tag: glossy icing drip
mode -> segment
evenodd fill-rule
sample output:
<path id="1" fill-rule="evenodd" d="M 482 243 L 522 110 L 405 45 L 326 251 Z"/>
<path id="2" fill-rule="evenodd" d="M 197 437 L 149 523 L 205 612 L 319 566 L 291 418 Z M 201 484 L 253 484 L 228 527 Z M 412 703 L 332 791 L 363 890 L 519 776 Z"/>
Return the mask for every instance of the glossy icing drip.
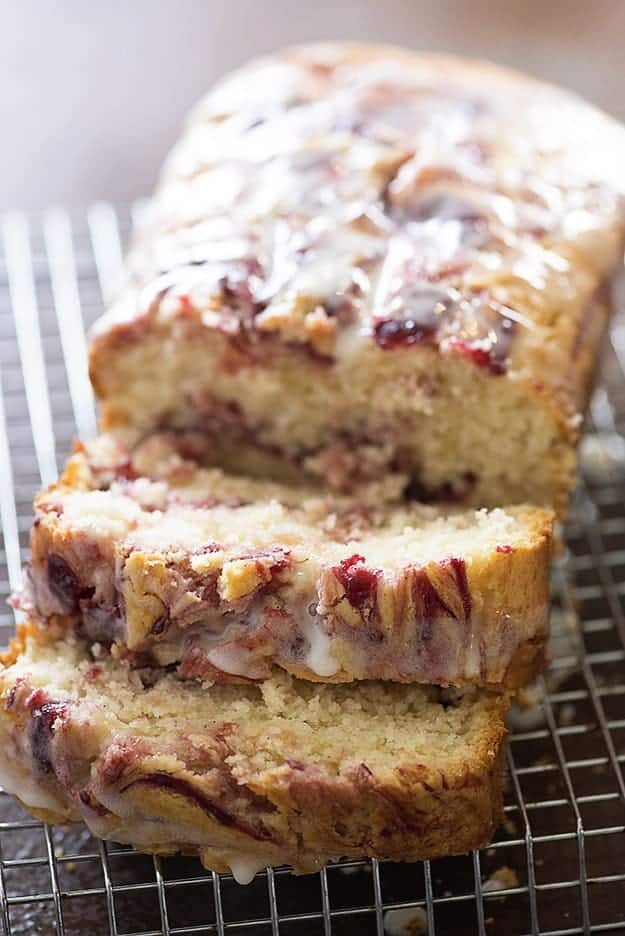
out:
<path id="1" fill-rule="evenodd" d="M 137 335 L 147 315 L 178 319 L 182 327 L 208 326 L 224 333 L 254 357 L 271 341 L 304 348 L 321 362 L 346 354 L 355 333 L 386 351 L 422 345 L 459 355 L 496 376 L 508 369 L 514 333 L 528 322 L 501 297 L 512 282 L 529 294 L 543 292 L 551 280 L 568 272 L 569 245 L 596 264 L 587 236 L 594 225 L 617 216 L 619 195 L 599 152 L 580 153 L 575 136 L 602 119 L 565 96 L 503 75 L 497 82 L 488 73 L 427 58 L 405 59 L 375 47 L 369 58 L 350 55 L 349 46 L 327 46 L 288 52 L 250 67 L 222 82 L 204 102 L 168 163 L 148 231 L 131 255 L 131 290 L 106 322 L 135 321 Z"/>
<path id="2" fill-rule="evenodd" d="M 241 885 L 246 885 L 251 883 L 258 872 L 262 871 L 267 865 L 267 861 L 257 856 L 249 855 L 242 853 L 228 852 L 227 859 L 233 876 L 236 882 Z"/>
<path id="3" fill-rule="evenodd" d="M 340 664 L 332 653 L 332 641 L 323 628 L 323 623 L 320 618 L 303 615 L 301 623 L 301 631 L 308 645 L 304 658 L 305 665 L 316 675 L 320 677 L 333 677 L 340 669 Z"/>

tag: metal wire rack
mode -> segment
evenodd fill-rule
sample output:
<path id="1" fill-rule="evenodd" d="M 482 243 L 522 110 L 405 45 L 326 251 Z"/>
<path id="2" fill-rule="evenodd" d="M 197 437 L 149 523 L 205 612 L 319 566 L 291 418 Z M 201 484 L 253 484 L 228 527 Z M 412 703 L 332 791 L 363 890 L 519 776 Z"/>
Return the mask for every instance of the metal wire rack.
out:
<path id="1" fill-rule="evenodd" d="M 141 936 L 242 933 L 302 936 L 383 936 L 491 934 L 561 936 L 583 933 L 625 933 L 625 443 L 625 314 L 614 321 L 603 369 L 604 381 L 594 397 L 590 430 L 582 450 L 582 477 L 567 531 L 567 552 L 554 570 L 553 666 L 540 687 L 542 706 L 516 715 L 511 736 L 505 823 L 491 847 L 469 856 L 408 865 L 371 861 L 344 861 L 315 876 L 294 878 L 287 868 L 267 871 L 243 890 L 228 876 L 203 871 L 195 859 L 151 858 L 121 846 L 97 842 L 82 828 L 53 829 L 27 817 L 9 797 L 0 793 L 0 925 L 5 935 L 30 934 Z M 36 219 L 13 213 L 0 219 L 0 512 L 4 545 L 0 555 L 0 643 L 5 643 L 14 624 L 4 600 L 19 581 L 21 564 L 26 557 L 33 492 L 54 479 L 76 435 L 90 436 L 95 430 L 94 407 L 85 365 L 85 334 L 120 274 L 123 245 L 139 209 L 118 210 L 100 203 L 78 217 L 56 209 Z"/>

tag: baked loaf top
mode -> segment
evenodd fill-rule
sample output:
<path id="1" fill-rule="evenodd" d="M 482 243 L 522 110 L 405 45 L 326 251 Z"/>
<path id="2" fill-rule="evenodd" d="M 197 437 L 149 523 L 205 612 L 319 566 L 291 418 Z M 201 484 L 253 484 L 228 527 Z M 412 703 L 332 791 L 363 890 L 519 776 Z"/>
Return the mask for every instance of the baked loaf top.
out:
<path id="1" fill-rule="evenodd" d="M 24 628 L 0 672 L 0 783 L 36 815 L 53 822 L 83 818 L 95 835 L 133 844 L 143 851 L 197 853 L 207 867 L 220 871 L 232 869 L 240 880 L 249 880 L 260 867 L 290 862 L 299 871 L 314 871 L 325 861 L 345 855 L 414 860 L 467 851 L 486 844 L 501 816 L 501 781 L 506 699 L 488 694 L 446 695 L 433 688 L 368 682 L 351 687 L 312 685 L 279 673 L 261 686 L 214 686 L 210 690 L 159 671 L 131 671 L 106 657 L 94 658 L 81 641 L 48 642 L 45 634 Z"/>
<path id="2" fill-rule="evenodd" d="M 238 478 L 200 466 L 189 456 L 195 453 L 193 435 L 158 434 L 148 438 L 131 454 L 106 435 L 75 453 L 60 481 L 36 499 L 36 517 L 31 536 L 30 597 L 21 599 L 22 606 L 58 623 L 59 618 L 133 662 L 178 666 L 178 674 L 212 680 L 266 679 L 275 663 L 304 678 L 337 681 L 374 678 L 444 684 L 522 684 L 542 669 L 547 631 L 552 516 L 549 511 L 527 507 L 476 511 L 428 506 L 394 500 L 393 480 L 364 487 L 351 497 L 332 495 L 317 490 Z"/>
<path id="3" fill-rule="evenodd" d="M 493 375 L 508 374 L 554 392 L 566 420 L 575 418 L 587 389 L 574 364 L 588 332 L 593 298 L 622 256 L 625 135 L 616 123 L 570 94 L 493 65 L 372 45 L 330 43 L 291 49 L 253 63 L 221 82 L 196 109 L 185 134 L 165 167 L 150 223 L 130 254 L 128 286 L 96 332 L 91 370 L 97 391 L 106 400 L 110 355 L 154 327 L 204 328 L 220 331 L 252 357 L 276 346 L 298 348 L 321 360 L 338 361 L 372 345 L 385 352 L 420 344 L 466 358 Z"/>

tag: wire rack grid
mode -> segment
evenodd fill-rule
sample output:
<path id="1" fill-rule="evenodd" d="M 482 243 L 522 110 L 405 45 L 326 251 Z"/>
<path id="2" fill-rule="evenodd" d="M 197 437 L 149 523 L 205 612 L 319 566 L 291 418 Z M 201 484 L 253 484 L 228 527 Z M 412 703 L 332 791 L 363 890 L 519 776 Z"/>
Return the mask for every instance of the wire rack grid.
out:
<path id="1" fill-rule="evenodd" d="M 407 865 L 373 861 L 343 861 L 314 876 L 293 877 L 287 868 L 268 870 L 243 890 L 228 876 L 206 872 L 193 858 L 149 858 L 123 846 L 95 841 L 83 828 L 54 829 L 32 820 L 7 796 L 0 793 L 0 927 L 6 936 L 56 933 L 60 936 L 181 936 L 241 933 L 308 936 L 413 936 L 417 933 L 492 936 L 566 936 L 582 933 L 625 933 L 625 441 L 625 315 L 619 313 L 614 322 L 582 456 L 583 473 L 567 529 L 567 550 L 554 573 L 552 667 L 538 689 L 543 705 L 516 714 L 509 746 L 505 821 L 491 847 L 468 856 Z M 36 489 L 53 481 L 76 436 L 95 432 L 93 397 L 86 372 L 86 333 L 122 270 L 122 246 L 140 212 L 100 203 L 78 217 L 57 209 L 35 218 L 13 213 L 0 219 L 0 514 L 3 538 L 0 556 L 0 644 L 8 640 L 14 623 L 4 600 L 18 584 L 27 549 L 32 497 Z"/>

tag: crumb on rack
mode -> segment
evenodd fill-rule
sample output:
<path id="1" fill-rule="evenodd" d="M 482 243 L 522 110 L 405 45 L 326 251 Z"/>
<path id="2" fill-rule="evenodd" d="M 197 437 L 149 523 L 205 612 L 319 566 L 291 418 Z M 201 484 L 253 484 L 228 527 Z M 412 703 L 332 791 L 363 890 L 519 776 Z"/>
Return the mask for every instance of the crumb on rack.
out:
<path id="1" fill-rule="evenodd" d="M 560 707 L 558 722 L 561 727 L 572 725 L 575 721 L 576 715 L 576 710 L 574 705 L 570 703 L 566 703 Z"/>
<path id="2" fill-rule="evenodd" d="M 427 932 L 427 917 L 425 912 L 422 908 L 414 907 L 412 908 L 391 909 L 385 912 L 383 920 L 384 930 L 387 936 L 426 936 Z"/>
<path id="3" fill-rule="evenodd" d="M 520 882 L 516 871 L 505 865 L 495 871 L 482 885 L 482 891 L 486 893 L 518 887 Z"/>
<path id="4" fill-rule="evenodd" d="M 340 874 L 347 876 L 354 875 L 363 872 L 365 873 L 371 871 L 371 866 L 367 864 L 348 864 L 344 865 L 340 864 L 337 869 Z"/>

